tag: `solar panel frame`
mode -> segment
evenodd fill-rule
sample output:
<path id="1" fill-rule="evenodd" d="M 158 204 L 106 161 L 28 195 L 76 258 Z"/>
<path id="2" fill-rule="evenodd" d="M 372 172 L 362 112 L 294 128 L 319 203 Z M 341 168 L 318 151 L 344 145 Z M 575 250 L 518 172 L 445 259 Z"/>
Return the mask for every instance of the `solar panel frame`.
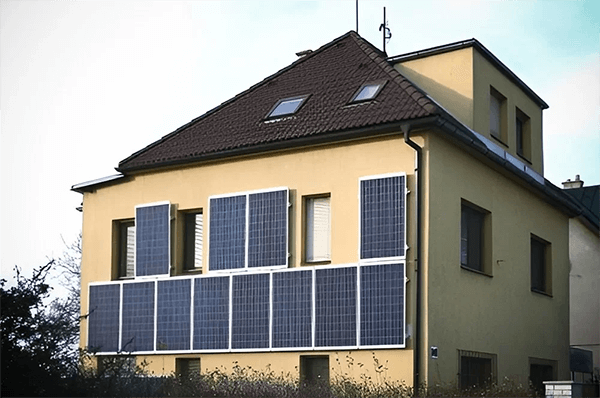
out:
<path id="1" fill-rule="evenodd" d="M 314 345 L 314 269 L 298 268 L 289 270 L 272 272 L 271 299 L 271 344 L 272 350 L 289 350 L 312 349 Z M 289 341 L 301 336 L 301 341 L 306 344 L 281 344 L 280 342 L 287 337 Z M 294 293 L 292 297 L 281 297 L 290 291 Z M 286 280 L 290 283 L 280 286 L 278 282 Z M 296 319 L 290 318 L 290 314 L 299 313 Z M 308 308 L 300 306 L 305 303 L 308 297 Z M 283 315 L 282 320 L 278 321 L 279 315 Z M 302 286 L 302 283 L 308 283 L 308 286 Z"/>
<path id="2" fill-rule="evenodd" d="M 229 271 L 246 268 L 247 234 L 247 205 L 248 200 L 247 195 L 239 194 L 233 194 L 231 195 L 222 195 L 209 197 L 209 249 L 208 266 L 210 271 Z"/>
<path id="3" fill-rule="evenodd" d="M 271 346 L 271 272 L 249 273 L 232 275 L 231 290 L 231 314 L 230 345 L 232 350 L 239 351 L 261 351 L 270 350 Z M 257 292 L 263 293 L 251 295 Z"/>
<path id="4" fill-rule="evenodd" d="M 158 276 L 169 276 L 171 264 L 171 209 L 170 202 L 166 201 L 150 203 L 135 206 L 135 237 L 136 241 L 135 248 L 135 278 L 154 278 Z M 152 220 L 147 222 L 144 218 L 144 213 L 148 213 Z M 159 235 L 161 228 L 166 229 L 166 235 L 164 232 Z M 153 221 L 159 225 L 152 225 Z"/>
<path id="5" fill-rule="evenodd" d="M 248 231 L 247 268 L 287 266 L 288 262 L 288 216 L 289 190 L 278 189 L 248 194 Z"/>
<path id="6" fill-rule="evenodd" d="M 191 278 L 173 278 L 166 280 L 161 280 L 157 281 L 157 288 L 156 331 L 156 351 L 189 351 L 191 348 L 190 344 L 191 328 L 191 304 L 192 300 L 191 289 L 192 282 Z"/>
<path id="7" fill-rule="evenodd" d="M 121 317 L 120 340 L 120 351 L 131 352 L 141 352 L 154 351 L 155 347 L 155 315 L 156 287 L 154 281 L 135 282 L 123 282 L 121 289 Z M 149 296 L 152 299 L 145 302 L 142 298 Z M 144 290 L 141 292 L 135 292 L 135 290 Z M 141 297 L 143 300 L 134 300 Z"/>
<path id="8" fill-rule="evenodd" d="M 385 261 L 403 261 L 406 257 L 407 246 L 406 241 L 407 237 L 406 232 L 406 212 L 407 208 L 406 187 L 406 173 L 402 172 L 367 176 L 359 178 L 358 194 L 359 200 L 359 228 L 358 257 L 360 263 L 369 263 Z M 387 239 L 388 242 L 394 242 L 397 235 L 398 239 L 397 246 L 389 248 L 368 248 L 368 244 L 376 242 L 379 246 L 384 239 L 381 238 L 381 233 L 376 237 L 369 239 L 369 235 L 373 235 L 366 231 L 374 221 L 369 219 L 365 213 L 365 207 L 368 206 L 363 195 L 363 188 L 367 187 L 367 183 L 374 183 L 376 180 L 395 179 L 398 178 L 398 191 L 396 192 L 399 203 L 399 209 L 371 209 L 373 212 L 382 211 L 383 214 L 376 215 L 379 220 L 385 223 L 391 219 L 391 211 L 398 217 L 400 225 L 398 229 L 393 225 L 386 224 L 381 228 L 377 228 L 376 231 L 384 230 L 384 234 L 392 235 L 392 239 Z"/>
<path id="9" fill-rule="evenodd" d="M 358 265 L 338 265 L 336 266 L 323 266 L 315 267 L 314 286 L 314 304 L 315 308 L 314 323 L 314 350 L 349 349 L 358 349 L 359 305 L 358 298 Z M 345 288 L 349 295 L 344 298 L 343 293 L 335 288 Z M 329 301 L 334 305 L 333 308 L 325 308 Z M 336 333 L 342 336 L 335 337 Z M 343 275 L 344 271 L 348 275 Z"/>
<path id="10" fill-rule="evenodd" d="M 359 349 L 402 348 L 406 347 L 405 335 L 406 321 L 406 269 L 405 262 L 383 262 L 378 264 L 360 265 L 359 270 L 359 304 Z M 373 329 L 379 329 L 379 335 L 374 336 Z M 375 294 L 383 291 L 383 297 Z M 378 343 L 372 341 L 377 339 Z"/>
<path id="11" fill-rule="evenodd" d="M 109 354 L 119 352 L 120 346 L 121 316 L 121 284 L 109 283 L 90 283 L 88 286 L 88 319 L 87 342 L 88 349 L 95 352 Z M 102 298 L 104 290 L 108 291 L 108 297 Z M 116 324 L 116 328 L 105 327 L 112 324 Z M 96 333 L 101 334 L 96 337 Z"/>
<path id="12" fill-rule="evenodd" d="M 192 327 L 192 350 L 206 352 L 222 352 L 230 350 L 231 310 L 231 275 L 222 276 L 204 276 L 193 278 L 193 300 L 192 304 L 193 308 Z M 203 284 L 209 285 L 213 282 L 219 282 L 212 284 L 219 285 L 217 289 L 213 290 L 204 289 Z M 211 309 L 215 309 L 218 311 L 212 313 L 199 311 L 205 307 Z M 202 338 L 208 336 L 216 336 L 214 340 L 206 340 Z M 227 329 L 223 337 L 222 328 L 223 328 Z M 211 344 L 204 344 L 205 341 Z"/>

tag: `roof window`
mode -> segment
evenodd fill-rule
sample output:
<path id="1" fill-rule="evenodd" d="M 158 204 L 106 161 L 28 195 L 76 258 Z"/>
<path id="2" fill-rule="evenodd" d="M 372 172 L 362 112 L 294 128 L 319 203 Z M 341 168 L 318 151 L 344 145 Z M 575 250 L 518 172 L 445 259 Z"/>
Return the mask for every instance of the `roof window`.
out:
<path id="1" fill-rule="evenodd" d="M 383 81 L 378 83 L 371 83 L 363 84 L 359 90 L 356 93 L 350 102 L 356 102 L 367 101 L 373 99 L 379 93 L 384 85 Z"/>
<path id="2" fill-rule="evenodd" d="M 267 118 L 282 116 L 296 113 L 308 97 L 308 95 L 303 96 L 295 97 L 279 100 L 269 113 L 268 112 Z"/>

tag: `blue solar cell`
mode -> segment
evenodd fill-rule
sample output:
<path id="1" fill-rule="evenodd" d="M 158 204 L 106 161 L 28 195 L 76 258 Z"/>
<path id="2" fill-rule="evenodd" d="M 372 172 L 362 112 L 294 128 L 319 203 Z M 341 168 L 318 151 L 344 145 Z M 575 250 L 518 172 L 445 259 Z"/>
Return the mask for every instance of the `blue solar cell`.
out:
<path id="1" fill-rule="evenodd" d="M 193 349 L 198 350 L 220 350 L 229 348 L 229 276 L 222 277 L 208 277 L 195 279 L 194 292 L 194 313 L 193 336 Z"/>
<path id="2" fill-rule="evenodd" d="M 396 176 L 394 177 L 378 178 L 360 181 L 361 209 L 361 259 L 365 259 L 405 256 L 404 217 L 405 211 L 404 176 Z"/>
<path id="3" fill-rule="evenodd" d="M 170 214 L 170 204 L 164 204 L 162 205 L 140 207 L 136 208 L 136 256 L 135 260 L 137 276 L 160 275 L 168 274 L 170 265 L 169 250 L 170 240 L 169 236 Z"/>
<path id="4" fill-rule="evenodd" d="M 88 347 L 90 351 L 101 352 L 116 352 L 119 348 L 119 335 L 120 289 L 120 285 L 116 284 L 108 285 L 96 285 L 90 286 L 89 302 L 88 335 Z"/>
<path id="5" fill-rule="evenodd" d="M 273 273 L 272 324 L 272 348 L 311 347 L 312 343 L 312 271 L 278 272 Z"/>
<path id="6" fill-rule="evenodd" d="M 380 264 L 369 266 L 361 266 L 360 287 L 360 325 L 360 344 L 372 346 L 381 345 L 399 345 L 404 343 L 404 266 L 400 264 Z"/>
<path id="7" fill-rule="evenodd" d="M 357 331 L 357 267 L 342 267 L 338 268 L 316 269 L 315 294 L 315 347 L 336 347 L 357 346 Z"/>
<path id="8" fill-rule="evenodd" d="M 156 350 L 190 350 L 191 326 L 191 279 L 180 279 L 178 280 L 158 281 L 157 296 L 157 315 Z"/>
<path id="9" fill-rule="evenodd" d="M 269 348 L 269 303 L 270 290 L 269 285 L 270 275 L 268 274 L 254 274 L 234 275 L 232 283 L 232 349 L 238 349 L 263 348 Z"/>
<path id="10" fill-rule="evenodd" d="M 127 283 L 123 285 L 122 326 L 121 347 L 121 351 L 129 352 L 144 351 L 150 351 L 154 350 L 154 306 L 155 282 L 143 282 L 141 283 Z"/>
<path id="11" fill-rule="evenodd" d="M 210 227 L 209 264 L 210 270 L 221 270 L 243 268 L 245 267 L 246 212 L 246 195 L 229 197 L 215 198 L 210 199 Z"/>
<path id="12" fill-rule="evenodd" d="M 287 190 L 251 194 L 249 196 L 249 226 L 248 267 L 255 267 L 287 265 L 287 217 L 288 207 Z"/>

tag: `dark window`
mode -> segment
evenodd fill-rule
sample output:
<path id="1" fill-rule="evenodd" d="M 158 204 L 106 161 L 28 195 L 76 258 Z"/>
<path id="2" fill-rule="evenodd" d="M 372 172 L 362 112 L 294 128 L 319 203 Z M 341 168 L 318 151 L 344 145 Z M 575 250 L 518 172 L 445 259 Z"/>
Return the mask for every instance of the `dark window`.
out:
<path id="1" fill-rule="evenodd" d="M 506 131 L 506 98 L 500 93 L 492 87 L 490 87 L 490 105 L 489 120 L 490 122 L 489 127 L 491 136 L 505 143 L 506 134 L 505 129 Z"/>
<path id="2" fill-rule="evenodd" d="M 530 261 L 531 265 L 531 289 L 534 291 L 546 293 L 550 293 L 549 263 L 548 254 L 548 250 L 549 244 L 546 242 L 532 235 L 531 238 L 531 257 Z"/>
<path id="3" fill-rule="evenodd" d="M 531 138 L 529 117 L 518 108 L 516 108 L 515 131 L 516 129 L 516 150 L 518 155 L 526 159 L 531 159 Z"/>
<path id="4" fill-rule="evenodd" d="M 303 386 L 319 386 L 319 384 L 326 386 L 329 384 L 329 356 L 300 356 L 300 376 Z"/>
<path id="5" fill-rule="evenodd" d="M 544 392 L 544 388 L 543 381 L 549 381 L 553 380 L 553 368 L 551 365 L 535 364 L 530 364 L 530 379 L 532 387 L 541 395 L 543 396 Z"/>
<path id="6" fill-rule="evenodd" d="M 479 271 L 484 272 L 483 252 L 484 234 L 484 224 L 485 214 L 482 212 L 464 204 L 461 209 L 461 265 L 468 268 Z"/>
<path id="7" fill-rule="evenodd" d="M 459 351 L 460 355 L 460 367 L 459 372 L 460 384 L 460 388 L 464 390 L 469 389 L 477 389 L 486 386 L 487 384 L 495 382 L 495 355 L 468 351 Z"/>
<path id="8" fill-rule="evenodd" d="M 119 249 L 118 272 L 118 277 L 123 278 L 134 277 L 134 267 L 135 245 L 135 226 L 134 221 L 124 221 L 119 223 Z"/>
<path id="9" fill-rule="evenodd" d="M 192 378 L 200 375 L 200 358 L 176 358 L 176 374 L 184 378 Z"/>
<path id="10" fill-rule="evenodd" d="M 524 123 L 518 116 L 516 119 L 516 134 L 517 150 L 517 154 L 521 156 L 524 156 L 524 136 L 523 138 L 524 130 L 523 132 L 524 127 Z"/>
<path id="11" fill-rule="evenodd" d="M 203 216 L 202 212 L 185 213 L 185 229 L 184 252 L 184 270 L 192 270 L 201 268 L 203 259 Z"/>

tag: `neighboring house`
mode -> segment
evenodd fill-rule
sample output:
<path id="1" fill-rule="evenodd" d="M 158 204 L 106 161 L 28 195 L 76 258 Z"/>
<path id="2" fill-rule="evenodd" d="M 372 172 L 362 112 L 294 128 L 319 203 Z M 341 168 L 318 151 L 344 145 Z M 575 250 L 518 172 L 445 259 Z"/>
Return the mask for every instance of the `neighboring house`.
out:
<path id="1" fill-rule="evenodd" d="M 120 162 L 117 175 L 72 186 L 83 195 L 82 310 L 90 315 L 81 325 L 81 345 L 97 352 L 98 358 L 125 353 L 147 361 L 153 373 L 201 371 L 237 365 L 271 369 L 308 379 L 327 379 L 343 374 L 417 383 L 456 383 L 464 387 L 511 377 L 526 382 L 569 377 L 569 218 L 582 212 L 575 200 L 543 178 L 542 112 L 548 105 L 475 39 L 390 58 L 351 31 L 297 61 Z"/>
<path id="2" fill-rule="evenodd" d="M 568 180 L 563 183 L 564 190 L 582 205 L 582 214 L 569 220 L 570 248 L 570 343 L 572 348 L 593 352 L 593 365 L 596 374 L 600 376 L 600 235 L 599 231 L 600 217 L 600 185 L 583 187 L 584 183 L 577 175 L 574 181 Z M 575 365 L 579 365 L 579 361 L 575 361 Z M 582 352 L 576 350 L 575 354 Z"/>

